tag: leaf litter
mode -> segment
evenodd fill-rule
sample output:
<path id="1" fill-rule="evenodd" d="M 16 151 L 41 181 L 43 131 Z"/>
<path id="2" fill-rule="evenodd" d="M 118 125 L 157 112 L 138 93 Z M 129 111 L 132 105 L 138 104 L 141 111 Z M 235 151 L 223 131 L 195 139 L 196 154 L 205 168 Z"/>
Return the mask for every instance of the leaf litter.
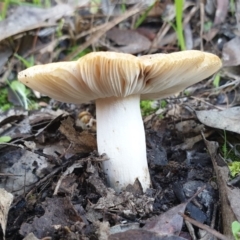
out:
<path id="1" fill-rule="evenodd" d="M 1 238 L 5 240 L 6 229 L 8 216 L 8 212 L 9 210 L 14 197 L 13 196 L 11 193 L 7 192 L 4 188 L 0 188 L 0 223 L 1 233 Z"/>
<path id="2" fill-rule="evenodd" d="M 239 133 L 237 119 L 239 100 L 238 54 L 237 39 L 232 27 L 234 17 L 225 6 L 227 1 L 218 1 L 214 6 L 209 0 L 204 7 L 185 1 L 183 22 L 186 40 L 190 42 L 189 46 L 215 52 L 222 52 L 225 68 L 221 74 L 221 79 L 216 88 L 212 86 L 213 78 L 189 88 L 185 93 L 166 100 L 166 106 L 158 109 L 152 114 L 144 118 L 146 132 L 147 152 L 153 186 L 144 195 L 138 180 L 119 194 L 105 186 L 105 177 L 101 170 L 101 161 L 108 161 L 107 156 L 99 156 L 96 152 L 96 125 L 94 105 L 90 102 L 79 106 L 64 104 L 53 101 L 49 104 L 41 102 L 41 111 L 12 110 L 0 115 L 0 137 L 10 136 L 10 142 L 0 144 L 0 185 L 14 195 L 14 200 L 10 209 L 6 235 L 8 239 L 38 239 L 48 237 L 56 239 L 211 239 L 217 233 L 206 228 L 205 224 L 222 231 L 231 240 L 231 223 L 239 219 L 238 206 L 239 176 L 231 177 L 226 159 L 223 158 L 224 135 L 219 129 L 226 132 L 226 141 L 237 157 L 239 137 L 231 135 L 229 131 Z M 87 1 L 76 3 L 64 4 L 60 3 L 48 9 L 22 6 L 11 9 L 12 13 L 0 23 L 1 40 L 5 40 L 0 56 L 1 83 L 10 78 L 14 80 L 17 71 L 23 69 L 23 63 L 14 58 L 10 59 L 13 51 L 27 58 L 34 55 L 34 64 L 39 64 L 66 59 L 71 59 L 87 48 L 120 51 L 139 54 L 156 52 L 168 52 L 178 50 L 176 34 L 172 27 L 171 21 L 175 18 L 174 6 L 171 1 L 155 2 L 142 25 L 135 29 L 137 17 L 145 11 L 154 1 L 124 1 L 126 8 L 124 12 L 121 3 L 110 4 L 106 0 L 94 6 Z M 186 205 L 186 201 L 194 195 L 205 184 L 205 189 Z M 213 20 L 214 25 L 207 31 L 203 29 Z M 149 231 L 149 223 L 154 224 L 153 231 Z M 222 218 L 223 222 L 222 228 L 217 222 Z M 77 45 L 75 49 L 68 51 L 73 45 Z M 43 97 L 38 93 L 34 93 L 38 98 Z M 221 205 L 217 200 L 220 193 Z M 9 36 L 14 44 L 9 44 Z M 215 182 L 213 168 L 217 178 Z M 218 214 L 220 208 L 223 214 Z M 203 45 L 202 37 L 206 40 Z M 53 14 L 56 9 L 58 14 Z M 96 15 L 90 13 L 94 11 Z"/>

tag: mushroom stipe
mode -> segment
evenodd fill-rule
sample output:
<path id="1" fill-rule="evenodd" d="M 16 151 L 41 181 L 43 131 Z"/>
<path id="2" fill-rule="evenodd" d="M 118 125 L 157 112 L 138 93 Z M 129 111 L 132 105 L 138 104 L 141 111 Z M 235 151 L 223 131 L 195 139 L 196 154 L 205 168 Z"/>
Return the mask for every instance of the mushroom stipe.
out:
<path id="1" fill-rule="evenodd" d="M 159 99 L 167 97 L 183 90 L 187 87 L 200 81 L 210 76 L 220 69 L 221 65 L 221 61 L 216 55 L 209 53 L 193 50 L 166 54 L 154 54 L 137 57 L 130 54 L 111 52 L 93 52 L 88 54 L 76 61 L 66 62 L 51 63 L 44 65 L 39 65 L 31 67 L 19 73 L 18 78 L 21 82 L 31 88 L 59 101 L 78 104 L 94 100 L 96 101 L 97 128 L 97 136 L 98 150 L 100 154 L 106 153 L 110 160 L 103 162 L 103 168 L 106 175 L 109 186 L 114 188 L 118 192 L 122 190 L 129 184 L 133 184 L 136 179 L 140 180 L 144 192 L 151 184 L 146 155 L 146 147 L 144 129 L 140 109 L 140 99 Z"/>

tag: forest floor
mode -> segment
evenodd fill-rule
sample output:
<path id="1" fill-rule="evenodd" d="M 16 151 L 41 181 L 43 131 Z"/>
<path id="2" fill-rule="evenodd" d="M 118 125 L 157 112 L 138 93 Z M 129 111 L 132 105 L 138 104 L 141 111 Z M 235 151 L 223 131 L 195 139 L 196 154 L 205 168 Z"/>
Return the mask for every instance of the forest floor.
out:
<path id="1" fill-rule="evenodd" d="M 70 0 L 64 3 L 60 1 L 10 1 L 0 2 L 0 179 L 0 239 L 18 240 L 51 239 L 102 239 L 145 239 L 186 239 L 190 240 L 197 239 L 206 240 L 213 239 L 240 239 L 240 154 L 239 95 L 240 71 L 240 1 L 190 1 L 185 1 L 183 8 L 172 1 L 110 1 L 76 1 Z M 18 73 L 31 66 L 54 62 L 75 60 L 93 51 L 111 51 L 128 53 L 138 56 L 157 53 L 169 53 L 194 49 L 214 53 L 222 59 L 223 68 L 214 75 L 166 99 L 140 102 L 145 130 L 148 162 L 152 186 L 144 193 L 138 180 L 119 193 L 108 187 L 101 163 L 108 160 L 106 155 L 99 155 L 97 151 L 96 134 L 96 125 L 88 122 L 97 122 L 94 101 L 78 105 L 58 102 L 26 87 L 17 80 Z M 179 25 L 179 17 L 184 26 Z"/>

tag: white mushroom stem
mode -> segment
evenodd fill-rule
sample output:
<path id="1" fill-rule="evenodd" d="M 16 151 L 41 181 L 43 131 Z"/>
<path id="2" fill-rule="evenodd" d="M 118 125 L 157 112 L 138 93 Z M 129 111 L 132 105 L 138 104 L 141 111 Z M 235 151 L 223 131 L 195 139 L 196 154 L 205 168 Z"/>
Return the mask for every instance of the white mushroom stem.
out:
<path id="1" fill-rule="evenodd" d="M 150 185 L 150 179 L 146 153 L 146 146 L 144 128 L 140 108 L 140 95 L 132 95 L 125 97 L 113 97 L 96 100 L 97 128 L 97 136 L 98 150 L 100 154 L 106 153 L 109 158 L 109 160 L 103 163 L 104 172 L 106 173 L 109 186 L 113 188 L 118 192 L 124 188 L 129 184 L 133 184 L 136 179 L 140 181 L 144 192 Z"/>

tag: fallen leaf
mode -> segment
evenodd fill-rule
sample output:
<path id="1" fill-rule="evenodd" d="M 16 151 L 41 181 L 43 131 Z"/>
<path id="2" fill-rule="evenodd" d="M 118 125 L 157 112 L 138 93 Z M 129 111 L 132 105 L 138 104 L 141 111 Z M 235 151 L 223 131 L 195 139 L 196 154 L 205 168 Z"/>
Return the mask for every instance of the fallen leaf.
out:
<path id="1" fill-rule="evenodd" d="M 29 123 L 29 119 L 27 117 L 20 122 L 13 122 L 13 124 L 8 124 L 5 129 L 4 134 L 8 136 L 12 139 L 22 138 L 26 138 L 30 136 L 31 136 L 31 127 Z"/>
<path id="2" fill-rule="evenodd" d="M 57 184 L 53 195 L 57 195 L 58 192 L 60 187 L 62 188 L 61 191 L 61 192 L 68 193 L 74 192 L 74 189 L 75 191 L 77 186 L 76 181 L 76 176 L 72 175 L 71 175 L 73 171 L 77 168 L 82 168 L 82 163 L 80 162 L 76 162 L 78 163 L 75 163 L 69 167 L 67 169 L 61 176 Z"/>
<path id="3" fill-rule="evenodd" d="M 240 43 L 240 37 L 237 36 L 226 43 L 224 44 L 222 54 L 223 66 L 235 66 L 240 65 L 240 53 L 239 49 Z"/>
<path id="4" fill-rule="evenodd" d="M 136 29 L 137 32 L 142 35 L 146 37 L 151 41 L 153 41 L 156 36 L 156 33 L 152 30 L 146 27 L 140 27 Z"/>
<path id="5" fill-rule="evenodd" d="M 113 41 L 118 45 L 120 45 L 120 47 L 114 47 L 117 49 L 122 52 L 127 53 L 135 54 L 141 52 L 148 50 L 150 48 L 151 44 L 150 40 L 146 37 L 139 33 L 135 30 L 130 30 L 124 29 L 114 28 L 110 30 L 109 30 L 106 35 L 109 39 Z"/>
<path id="6" fill-rule="evenodd" d="M 182 228 L 183 220 L 182 216 L 179 215 L 179 212 L 183 214 L 186 208 L 187 204 L 188 203 L 182 203 L 170 209 L 166 212 L 157 217 L 154 218 L 148 222 L 147 222 L 143 228 L 145 230 L 151 231 L 157 233 L 157 234 L 162 236 L 171 235 L 179 235 L 180 232 Z"/>
<path id="7" fill-rule="evenodd" d="M 119 224 L 111 227 L 109 231 L 111 235 L 116 234 L 114 233 L 125 232 L 129 230 L 138 229 L 140 228 L 139 223 L 130 223 L 132 222 L 124 224 Z"/>
<path id="8" fill-rule="evenodd" d="M 77 132 L 73 126 L 74 125 L 74 121 L 69 116 L 67 119 L 63 120 L 59 129 L 62 134 L 66 136 L 66 137 L 72 145 L 70 149 L 76 153 L 88 153 L 93 151 L 97 149 L 97 145 L 95 136 L 92 134 L 86 131 L 80 132 L 82 133 Z"/>
<path id="9" fill-rule="evenodd" d="M 121 233 L 117 233 L 109 236 L 109 240 L 131 240 L 135 239 L 140 240 L 185 240 L 185 238 L 173 235 L 167 236 L 158 236 L 156 233 L 152 232 L 142 229 L 132 229 L 134 230 L 129 230 L 125 232 Z"/>
<path id="10" fill-rule="evenodd" d="M 204 222 L 207 220 L 207 217 L 205 213 L 197 206 L 196 206 L 191 202 L 189 202 L 186 207 L 188 213 L 191 217 L 199 222 L 203 223 Z M 183 188 L 186 189 L 186 187 L 182 186 L 178 183 L 174 183 L 173 188 L 174 193 L 181 202 L 186 203 L 186 201 L 187 199 L 185 194 Z M 199 181 L 196 185 L 200 188 L 204 186 L 204 183 Z M 188 188 L 187 189 L 191 189 L 191 185 L 190 181 L 184 185 L 189 184 Z M 194 193 L 193 193 L 191 197 L 192 197 Z M 197 187 L 196 189 L 193 190 L 197 190 Z M 202 195 L 202 192 L 201 193 Z"/>
<path id="11" fill-rule="evenodd" d="M 6 46 L 0 46 L 0 73 L 1 75 L 4 71 L 4 67 L 7 62 L 8 62 L 9 58 L 12 54 L 12 50 Z"/>
<path id="12" fill-rule="evenodd" d="M 217 2 L 216 6 L 217 6 L 215 14 L 214 23 L 214 27 L 203 37 L 208 41 L 210 41 L 216 36 L 220 29 L 220 24 L 222 24 L 225 20 L 228 12 L 229 0 L 217 0 Z"/>
<path id="13" fill-rule="evenodd" d="M 109 237 L 109 240 L 119 240 L 123 239 L 128 240 L 136 239 L 141 240 L 156 240 L 161 238 L 157 237 L 155 233 L 140 229 L 136 230 L 128 230 L 127 232 L 119 233 L 114 234 Z"/>
<path id="14" fill-rule="evenodd" d="M 217 153 L 218 147 L 218 142 L 208 141 L 204 138 L 204 140 L 211 158 L 213 164 L 214 170 L 216 174 L 219 191 L 221 201 L 222 223 L 223 228 L 223 232 L 226 236 L 229 239 L 233 239 L 232 231 L 231 226 L 232 222 L 236 220 L 240 222 L 240 210 L 239 205 L 240 193 L 240 189 L 236 187 L 230 186 L 228 186 L 229 172 L 229 171 L 228 167 L 224 161 Z"/>
<path id="15" fill-rule="evenodd" d="M 215 25 L 223 23 L 225 20 L 228 12 L 229 0 L 217 0 L 217 8 L 215 14 L 214 23 Z"/>
<path id="16" fill-rule="evenodd" d="M 109 222 L 105 221 L 102 222 L 98 221 L 93 224 L 97 227 L 97 229 L 96 234 L 97 232 L 98 238 L 100 240 L 108 240 L 110 227 L 109 224 Z"/>
<path id="17" fill-rule="evenodd" d="M 14 175 L 12 177 L 8 177 L 5 181 L 0 182 L 0 187 L 4 187 L 7 191 L 12 192 L 16 195 L 20 195 L 31 188 L 33 184 L 37 182 L 38 180 L 46 175 L 46 173 L 50 172 L 53 166 L 48 161 L 45 157 L 39 155 L 27 150 L 12 147 L 12 149 L 6 152 L 0 152 L 0 168 L 2 173 L 10 174 Z"/>
<path id="18" fill-rule="evenodd" d="M 3 235 L 3 239 L 5 239 L 5 233 L 7 224 L 8 214 L 9 209 L 11 204 L 13 200 L 13 195 L 5 190 L 6 189 L 0 188 L 0 224 L 2 231 Z"/>
<path id="19" fill-rule="evenodd" d="M 35 217 L 32 222 L 33 223 L 23 223 L 20 229 L 20 234 L 24 236 L 25 236 L 31 232 L 33 232 L 38 238 L 42 238 L 51 236 L 53 237 L 55 230 L 54 226 L 59 225 L 63 227 L 68 226 L 70 227 L 72 223 L 81 222 L 83 222 L 81 218 L 78 214 L 76 210 L 69 199 L 69 198 L 66 197 L 62 198 L 54 197 L 56 198 L 47 198 L 45 202 L 43 204 L 44 212 L 45 212 L 43 216 L 39 217 Z"/>
<path id="20" fill-rule="evenodd" d="M 240 133 L 240 127 L 239 123 L 240 113 L 240 107 L 233 107 L 222 111 L 209 110 L 197 111 L 196 110 L 196 114 L 200 122 L 210 127 L 221 129 L 234 132 L 236 133 Z"/>
<path id="21" fill-rule="evenodd" d="M 16 8 L 14 12 L 10 14 L 10 16 L 4 20 L 0 22 L 0 31 L 1 33 L 0 38 L 0 42 L 4 39 L 19 33 L 42 27 L 56 25 L 58 20 L 64 16 L 69 16 L 74 12 L 74 8 L 69 5 L 65 4 L 59 4 L 55 6 L 47 9 L 35 7 L 21 6 Z"/>
<path id="22" fill-rule="evenodd" d="M 23 240 L 40 240 L 40 239 L 36 237 L 33 233 L 29 233 Z"/>
<path id="23" fill-rule="evenodd" d="M 21 121 L 22 120 L 28 115 L 27 111 L 18 110 L 10 109 L 9 111 L 5 112 L 3 113 L 5 114 L 0 114 L 0 128 L 2 128 L 5 124 L 9 124 Z"/>

